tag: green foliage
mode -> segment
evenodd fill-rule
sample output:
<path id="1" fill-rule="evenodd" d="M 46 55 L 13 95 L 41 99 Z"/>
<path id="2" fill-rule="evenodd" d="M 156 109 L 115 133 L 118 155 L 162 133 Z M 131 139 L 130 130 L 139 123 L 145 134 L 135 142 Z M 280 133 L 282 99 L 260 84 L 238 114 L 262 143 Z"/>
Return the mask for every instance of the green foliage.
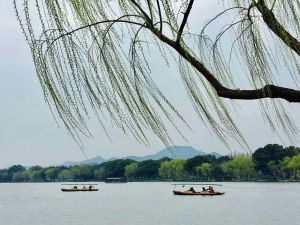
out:
<path id="1" fill-rule="evenodd" d="M 300 153 L 299 148 L 294 147 L 290 147 L 284 148 L 280 145 L 274 144 L 269 144 L 262 148 L 257 149 L 253 154 L 252 157 L 255 164 L 255 168 L 260 171 L 265 175 L 269 175 L 270 176 L 274 175 L 278 169 L 277 167 L 279 166 L 281 160 L 282 160 L 286 157 L 291 157 L 299 153 Z"/>
<path id="2" fill-rule="evenodd" d="M 32 167 L 29 169 L 32 171 L 39 171 L 44 169 L 40 166 L 37 165 Z"/>
<path id="3" fill-rule="evenodd" d="M 230 175 L 233 179 L 238 180 L 248 180 L 252 177 L 253 177 L 255 172 L 254 168 L 254 164 L 251 158 L 252 157 L 244 156 L 237 156 L 231 160 L 223 163 L 221 166 L 221 167 L 223 171 L 224 172 Z"/>
<path id="4" fill-rule="evenodd" d="M 45 179 L 45 175 L 43 170 L 42 169 L 40 170 L 29 170 L 28 173 L 29 171 L 28 175 L 29 181 L 36 182 L 41 182 L 45 180 L 44 177 Z"/>
<path id="5" fill-rule="evenodd" d="M 60 171 L 60 168 L 53 167 L 49 167 L 51 168 L 46 169 L 44 173 L 45 173 L 45 179 L 48 181 L 55 181 L 56 177 L 57 178 Z"/>
<path id="6" fill-rule="evenodd" d="M 125 172 L 125 167 L 133 162 L 132 160 L 128 160 L 116 159 L 118 160 L 108 161 L 110 162 L 105 162 L 101 164 L 101 167 L 103 167 L 105 171 L 105 176 L 108 177 L 123 177 Z"/>
<path id="7" fill-rule="evenodd" d="M 0 172 L 0 180 L 9 181 L 15 179 L 13 178 L 14 174 L 19 173 L 20 175 L 26 170 L 23 166 L 19 165 L 14 165 L 12 166 L 6 170 L 2 170 L 2 172 Z"/>
<path id="8" fill-rule="evenodd" d="M 28 181 L 29 179 L 29 174 L 23 171 L 24 172 L 18 172 L 14 173 L 11 180 L 14 182 L 21 182 Z"/>
<path id="9" fill-rule="evenodd" d="M 106 169 L 103 167 L 98 167 L 100 168 L 96 168 L 94 172 L 94 176 L 96 180 L 105 180 L 106 176 L 107 177 L 106 173 Z"/>
<path id="10" fill-rule="evenodd" d="M 158 177 L 158 172 L 160 165 L 161 161 L 159 160 L 144 160 L 146 161 L 139 162 L 138 165 L 135 176 L 140 179 L 146 179 L 150 180 Z"/>
<path id="11" fill-rule="evenodd" d="M 22 165 L 14 165 L 8 169 L 7 172 L 11 174 L 13 173 L 22 172 L 26 170 Z"/>
<path id="12" fill-rule="evenodd" d="M 0 182 L 45 182 L 68 181 L 103 181 L 108 177 L 126 177 L 130 180 L 138 181 L 157 180 L 168 181 L 172 180 L 177 181 L 181 180 L 190 181 L 229 181 L 233 180 L 240 181 L 251 181 L 256 179 L 275 180 L 300 180 L 300 157 L 299 148 L 293 147 L 284 148 L 279 145 L 268 145 L 263 148 L 260 148 L 250 156 L 236 156 L 234 157 L 224 156 L 217 158 L 211 155 L 197 156 L 188 160 L 163 158 L 159 160 L 147 160 L 139 162 L 121 159 L 105 162 L 99 165 L 80 165 L 69 167 L 60 166 L 58 167 L 49 167 L 43 168 L 39 166 L 28 168 L 19 165 L 15 165 L 7 169 L 0 170 Z M 257 160 L 258 165 L 263 165 L 267 168 L 268 174 L 262 174 L 260 169 L 255 165 L 254 158 Z"/>
<path id="13" fill-rule="evenodd" d="M 65 169 L 61 171 L 60 172 L 58 175 L 58 180 L 63 181 L 73 181 L 74 179 L 74 177 L 70 170 L 66 169 Z"/>
<path id="14" fill-rule="evenodd" d="M 132 1 L 112 1 L 102 0 L 80 1 L 73 0 L 63 1 L 36 1 L 32 10 L 37 13 L 31 16 L 31 10 L 27 10 L 30 4 L 30 0 L 23 0 L 23 4 L 19 0 L 14 0 L 15 7 L 19 23 L 31 50 L 38 77 L 48 104 L 54 113 L 55 110 L 75 139 L 79 132 L 89 135 L 89 131 L 86 125 L 89 109 L 87 102 L 94 111 L 102 127 L 106 133 L 102 114 L 110 115 L 114 124 L 125 132 L 131 133 L 140 142 L 147 144 L 146 130 L 151 130 L 165 143 L 171 142 L 164 123 L 160 116 L 161 115 L 177 128 L 173 120 L 175 116 L 183 121 L 182 117 L 159 89 L 150 76 L 150 68 L 144 57 L 144 48 L 141 43 L 148 43 L 147 39 L 143 42 L 140 36 L 147 37 L 142 30 L 149 24 L 149 17 L 139 9 L 147 7 L 153 15 L 151 16 L 156 22 L 160 20 L 157 5 L 151 1 L 136 4 Z M 176 18 L 173 8 L 174 2 L 170 0 L 158 1 L 164 17 L 165 26 L 177 28 Z M 24 13 L 18 9 L 21 3 L 25 7 Z M 33 18 L 38 18 L 40 23 L 32 23 Z M 130 49 L 127 56 L 124 45 Z M 68 11 L 68 16 L 63 13 Z"/>
<path id="15" fill-rule="evenodd" d="M 219 97 L 222 90 L 240 93 L 237 83 L 241 75 L 234 75 L 230 68 L 233 58 L 238 66 L 242 60 L 242 70 L 254 92 L 262 87 L 270 87 L 260 92 L 255 98 L 272 97 L 270 86 L 277 84 L 275 77 L 282 71 L 281 67 L 286 67 L 296 85 L 300 67 L 297 58 L 300 53 L 299 42 L 300 27 L 299 20 L 299 4 L 292 0 L 272 1 L 274 0 L 256 1 L 242 0 L 224 1 L 225 9 L 210 20 L 200 30 L 190 31 L 186 23 L 194 1 L 178 0 L 180 1 L 164 0 L 151 1 L 97 0 L 83 1 L 75 0 L 55 1 L 13 0 L 16 16 L 31 51 L 37 74 L 46 100 L 52 111 L 61 119 L 68 130 L 77 141 L 80 133 L 91 135 L 86 123 L 92 108 L 105 132 L 106 128 L 104 121 L 105 115 L 111 116 L 111 121 L 124 132 L 130 133 L 141 143 L 148 144 L 146 132 L 150 130 L 166 144 L 173 142 L 167 131 L 166 123 L 169 123 L 181 134 L 176 124 L 176 119 L 187 125 L 184 119 L 151 78 L 151 67 L 147 59 L 156 47 L 167 65 L 172 58 L 179 67 L 181 79 L 193 106 L 204 124 L 211 128 L 223 143 L 227 144 L 227 137 L 233 138 L 247 150 L 248 145 L 231 116 L 230 106 Z M 279 101 L 260 101 L 263 115 L 275 132 L 278 125 L 291 139 L 297 131 L 294 122 Z M 225 59 L 222 53 L 222 36 L 231 36 L 232 49 Z M 217 19 L 222 24 L 217 35 L 209 35 L 207 31 Z M 170 49 L 175 50 L 168 55 Z M 275 43 L 270 45 L 270 39 Z M 269 29 L 265 29 L 266 24 Z"/>
<path id="16" fill-rule="evenodd" d="M 289 162 L 290 164 L 291 158 L 287 156 L 288 157 L 282 158 L 284 159 L 280 161 L 280 171 L 281 175 L 283 178 L 284 179 L 290 178 L 291 177 L 291 173 L 289 168 L 288 167 Z"/>
<path id="17" fill-rule="evenodd" d="M 292 158 L 291 159 L 287 166 L 289 168 L 293 171 L 293 173 L 296 178 L 300 178 L 300 154 L 297 155 Z"/>
<path id="18" fill-rule="evenodd" d="M 81 181 L 89 180 L 93 177 L 93 173 L 90 167 L 91 166 L 85 165 L 78 165 L 80 166 L 75 166 L 70 169 L 70 171 L 75 180 L 83 180 Z"/>
<path id="19" fill-rule="evenodd" d="M 196 167 L 195 170 L 198 175 L 198 176 L 203 177 L 207 180 L 209 180 L 209 176 L 210 177 L 212 173 L 213 167 L 210 163 L 202 163 L 202 164 Z"/>
<path id="20" fill-rule="evenodd" d="M 195 173 L 195 168 L 203 163 L 208 163 L 212 164 L 216 163 L 216 157 L 212 155 L 202 155 L 189 159 L 187 159 L 187 161 L 185 165 L 185 170 L 190 173 Z"/>
<path id="21" fill-rule="evenodd" d="M 138 163 L 134 162 L 130 164 L 125 167 L 125 172 L 124 174 L 126 178 L 130 179 L 135 177 L 136 176 L 136 172 L 138 168 Z"/>
<path id="22" fill-rule="evenodd" d="M 278 177 L 278 175 L 281 171 L 280 170 L 280 163 L 271 160 L 271 162 L 270 160 L 267 164 L 267 167 L 272 177 Z"/>
<path id="23" fill-rule="evenodd" d="M 180 180 L 184 179 L 185 175 L 185 171 L 184 169 L 186 161 L 182 159 L 174 159 L 174 160 L 162 162 L 160 167 L 159 170 L 159 175 L 165 178 L 175 180 Z"/>

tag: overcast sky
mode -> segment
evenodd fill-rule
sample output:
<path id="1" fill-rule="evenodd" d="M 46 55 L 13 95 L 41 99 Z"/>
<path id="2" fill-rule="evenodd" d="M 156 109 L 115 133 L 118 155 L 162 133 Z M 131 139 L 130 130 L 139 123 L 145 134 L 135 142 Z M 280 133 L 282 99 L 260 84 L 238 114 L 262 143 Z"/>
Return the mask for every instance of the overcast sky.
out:
<path id="1" fill-rule="evenodd" d="M 51 165 L 70 160 L 74 161 L 85 160 L 79 147 L 67 133 L 63 126 L 58 126 L 55 122 L 43 99 L 42 93 L 35 72 L 29 50 L 25 42 L 17 23 L 11 1 L 2 1 L 0 5 L 0 169 L 14 164 L 33 165 Z M 189 145 L 206 152 L 216 151 L 225 154 L 230 153 L 225 147 L 200 121 L 196 116 L 181 84 L 177 68 L 168 68 L 159 60 L 154 57 L 151 61 L 153 66 L 153 73 L 160 76 L 159 86 L 166 90 L 168 95 L 185 117 L 191 126 L 193 131 L 182 128 L 188 142 L 179 137 L 174 131 L 170 131 L 176 145 Z M 154 153 L 165 147 L 156 137 L 150 135 L 151 147 L 147 148 L 137 143 L 132 137 L 124 135 L 121 131 L 111 128 L 109 131 L 112 139 L 112 143 L 107 139 L 95 121 L 89 121 L 95 138 L 83 139 L 86 154 L 89 158 L 99 155 L 105 158 L 132 155 L 142 155 Z M 272 133 L 269 127 L 262 119 L 256 101 L 248 101 L 240 104 L 239 113 L 234 116 L 250 146 L 253 150 L 268 143 L 276 143 L 284 145 L 300 145 L 298 137 L 295 143 L 291 143 L 287 138 L 280 139 L 277 134 Z M 216 14 L 215 5 L 211 3 L 206 3 L 206 7 L 197 6 L 197 15 L 212 17 Z M 300 104 L 287 104 L 290 112 L 299 126 Z M 237 145 L 232 142 L 231 151 L 244 151 Z"/>

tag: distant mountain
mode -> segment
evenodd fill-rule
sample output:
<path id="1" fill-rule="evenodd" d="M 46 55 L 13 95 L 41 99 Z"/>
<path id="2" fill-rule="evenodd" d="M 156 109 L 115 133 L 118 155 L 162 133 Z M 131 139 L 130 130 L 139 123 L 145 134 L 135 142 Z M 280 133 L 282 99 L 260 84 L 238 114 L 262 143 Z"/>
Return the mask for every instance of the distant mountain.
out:
<path id="1" fill-rule="evenodd" d="M 199 155 L 206 155 L 207 153 L 197 150 L 194 148 L 190 146 L 171 146 L 161 150 L 155 154 L 151 154 L 143 156 L 128 156 L 120 158 L 118 159 L 129 159 L 137 161 L 152 160 L 158 160 L 163 158 L 166 157 L 174 159 L 174 158 L 187 159 L 192 158 Z M 97 157 L 91 158 L 91 159 L 78 162 L 74 162 L 68 161 L 61 164 L 61 165 L 69 167 L 69 166 L 80 165 L 88 164 L 89 165 L 95 165 L 100 164 L 107 161 L 111 161 L 119 158 L 113 157 L 106 160 L 100 156 L 95 156 Z M 213 155 L 215 155 L 217 158 L 223 155 L 220 154 L 215 152 L 209 153 Z"/>
<path id="2" fill-rule="evenodd" d="M 220 157 L 224 155 L 221 154 L 216 152 L 212 152 L 208 154 L 214 155 L 217 159 L 218 158 Z"/>
<path id="3" fill-rule="evenodd" d="M 68 167 L 78 165 L 95 165 L 100 164 L 106 161 L 108 161 L 100 156 L 97 156 L 88 160 L 85 160 L 78 162 L 67 161 L 61 164 L 62 165 Z"/>
<path id="4" fill-rule="evenodd" d="M 153 159 L 151 160 L 158 160 L 165 157 L 172 158 L 176 158 L 187 159 L 192 158 L 199 155 L 205 155 L 206 153 L 199 151 L 192 147 L 188 146 L 171 146 L 164 149 L 163 149 L 155 154 L 145 155 L 147 156 L 129 156 L 122 158 L 125 159 L 131 159 L 137 161 L 141 161 Z"/>

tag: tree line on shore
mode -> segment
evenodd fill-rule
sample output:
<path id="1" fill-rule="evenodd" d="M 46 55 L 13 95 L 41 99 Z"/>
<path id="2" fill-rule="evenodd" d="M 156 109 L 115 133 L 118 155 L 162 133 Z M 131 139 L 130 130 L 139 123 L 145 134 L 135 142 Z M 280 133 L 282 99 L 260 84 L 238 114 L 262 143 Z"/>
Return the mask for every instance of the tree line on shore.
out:
<path id="1" fill-rule="evenodd" d="M 0 182 L 46 182 L 69 181 L 102 181 L 109 177 L 125 177 L 130 181 L 148 181 L 152 180 L 171 181 L 234 181 L 279 180 L 300 180 L 300 148 L 292 146 L 284 148 L 283 146 L 276 144 L 269 144 L 264 147 L 258 149 L 251 155 L 222 156 L 217 158 L 213 155 L 201 155 L 186 160 L 182 159 L 177 159 L 163 158 L 159 160 L 147 160 L 139 162 L 128 159 L 119 159 L 102 163 L 98 165 L 78 165 L 69 167 L 61 166 L 54 166 L 43 168 L 39 166 L 35 166 L 27 168 L 21 165 L 14 165 L 7 169 L 0 170 Z"/>

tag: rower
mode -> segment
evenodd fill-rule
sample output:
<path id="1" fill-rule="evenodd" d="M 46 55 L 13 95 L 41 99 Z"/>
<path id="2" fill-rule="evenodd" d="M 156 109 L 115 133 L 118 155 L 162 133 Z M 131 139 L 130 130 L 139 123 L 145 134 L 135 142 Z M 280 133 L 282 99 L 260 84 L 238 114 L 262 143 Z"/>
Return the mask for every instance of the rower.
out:
<path id="1" fill-rule="evenodd" d="M 195 191 L 193 187 L 192 187 L 188 190 L 191 191 L 194 193 L 195 193 Z"/>
<path id="2" fill-rule="evenodd" d="M 209 186 L 208 190 L 210 193 L 214 193 L 215 192 L 212 186 Z"/>

